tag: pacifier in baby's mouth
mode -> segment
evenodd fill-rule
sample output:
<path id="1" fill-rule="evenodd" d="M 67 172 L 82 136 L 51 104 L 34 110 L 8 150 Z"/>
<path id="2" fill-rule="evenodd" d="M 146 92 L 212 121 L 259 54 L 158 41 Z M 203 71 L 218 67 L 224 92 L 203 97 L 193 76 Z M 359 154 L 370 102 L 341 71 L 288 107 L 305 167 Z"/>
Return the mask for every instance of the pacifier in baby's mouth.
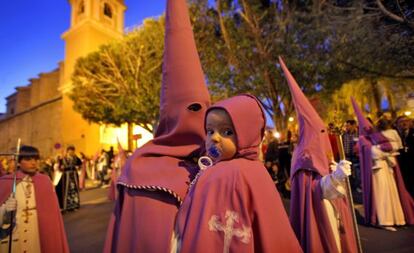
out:
<path id="1" fill-rule="evenodd" d="M 208 149 L 208 153 L 207 151 L 209 157 L 213 158 L 215 160 L 219 158 L 221 154 L 219 150 L 216 146 L 212 145 L 214 146 L 212 146 Z"/>

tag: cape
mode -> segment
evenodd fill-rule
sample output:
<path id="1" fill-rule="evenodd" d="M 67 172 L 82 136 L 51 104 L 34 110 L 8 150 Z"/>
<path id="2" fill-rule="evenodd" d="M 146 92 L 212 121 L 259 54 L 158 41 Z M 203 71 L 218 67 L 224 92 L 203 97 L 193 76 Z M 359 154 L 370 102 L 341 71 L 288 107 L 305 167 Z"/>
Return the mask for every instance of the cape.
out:
<path id="1" fill-rule="evenodd" d="M 302 252 L 299 244 L 291 227 L 280 197 L 262 162 L 254 161 L 243 158 L 238 158 L 227 161 L 222 161 L 202 172 L 198 180 L 191 188 L 177 216 L 177 228 L 181 244 L 179 248 L 181 253 L 200 252 Z"/>
<path id="2" fill-rule="evenodd" d="M 175 220 L 179 207 L 187 192 L 190 179 L 194 173 L 190 173 L 190 171 L 197 171 L 195 165 L 173 157 L 164 156 L 160 157 L 132 157 L 127 162 L 126 167 L 135 168 L 140 168 L 140 165 L 153 165 L 152 173 L 148 173 L 148 177 L 142 177 L 140 182 L 147 182 L 144 184 L 128 184 L 118 181 L 118 196 L 114 211 L 111 215 L 105 243 L 104 252 L 143 252 L 147 253 L 169 252 L 174 225 Z M 125 177 L 132 181 L 133 174 Z M 134 170 L 122 171 L 124 172 L 134 173 Z"/>

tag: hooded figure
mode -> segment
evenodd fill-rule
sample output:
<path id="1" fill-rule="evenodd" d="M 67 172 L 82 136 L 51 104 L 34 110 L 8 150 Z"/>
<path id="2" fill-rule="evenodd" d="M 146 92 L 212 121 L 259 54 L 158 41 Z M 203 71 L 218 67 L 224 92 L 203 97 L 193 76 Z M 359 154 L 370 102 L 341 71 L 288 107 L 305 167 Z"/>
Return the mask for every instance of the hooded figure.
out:
<path id="1" fill-rule="evenodd" d="M 370 122 L 364 116 L 361 110 L 353 98 L 351 98 L 352 104 L 359 123 L 359 140 L 358 140 L 362 182 L 364 213 L 365 223 L 373 225 L 388 226 L 410 224 L 414 224 L 414 202 L 405 188 L 398 164 L 394 162 L 389 161 L 393 147 L 387 138 L 380 132 L 375 130 Z M 394 231 L 394 228 L 387 228 Z"/>
<path id="2" fill-rule="evenodd" d="M 108 199 L 112 201 L 116 200 L 118 194 L 117 190 L 116 185 L 119 175 L 121 172 L 123 167 L 124 167 L 127 157 L 127 155 L 125 151 L 120 143 L 118 138 L 117 142 L 118 146 L 118 152 L 116 156 L 114 158 L 114 166 L 112 167 L 110 188 L 109 186 L 108 191 Z"/>
<path id="3" fill-rule="evenodd" d="M 187 192 L 192 173 L 196 168 L 192 163 L 192 157 L 200 148 L 204 141 L 204 116 L 210 101 L 195 43 L 185 0 L 167 0 L 165 45 L 160 105 L 160 121 L 153 140 L 137 150 L 128 160 L 117 182 L 119 194 L 114 211 L 109 224 L 104 252 L 141 252 L 150 253 L 169 252 L 174 228 L 175 217 L 179 207 Z"/>
<path id="4" fill-rule="evenodd" d="M 68 253 L 69 251 L 66 235 L 57 197 L 49 177 L 39 173 L 36 163 L 39 158 L 38 150 L 30 146 L 22 146 L 20 150 L 19 162 L 20 168 L 16 173 L 16 191 L 15 198 L 17 206 L 17 212 L 15 212 L 15 226 L 13 230 L 13 235 L 12 252 L 17 252 Z M 0 178 L 0 252 L 7 252 L 9 238 L 8 234 L 10 225 L 6 226 L 3 222 L 4 209 L 2 204 L 10 200 L 14 178 L 13 173 Z M 7 234 L 2 230 L 6 228 Z"/>
<path id="5" fill-rule="evenodd" d="M 352 225 L 352 215 L 346 198 L 345 181 L 346 177 L 350 175 L 350 163 L 342 160 L 338 165 L 330 167 L 330 161 L 333 156 L 327 130 L 324 123 L 303 93 L 281 58 L 279 58 L 280 64 L 289 85 L 299 124 L 299 138 L 292 157 L 291 176 L 291 192 L 290 221 L 304 252 L 357 252 L 357 246 Z"/>
<path id="6" fill-rule="evenodd" d="M 191 186 L 177 217 L 177 231 L 179 239 L 178 252 L 186 253 L 195 252 L 199 253 L 211 252 L 302 252 L 290 225 L 280 197 L 262 162 L 258 160 L 260 143 L 263 137 L 265 126 L 264 112 L 256 99 L 249 95 L 240 95 L 218 102 L 207 110 L 206 129 L 207 134 L 206 149 L 210 151 L 211 145 L 216 146 L 221 157 L 214 165 L 202 171 Z M 227 121 L 216 125 L 210 123 L 209 115 L 216 111 L 221 111 L 227 115 Z M 229 144 L 224 140 L 231 135 L 233 136 L 233 153 L 229 155 Z M 217 132 L 222 132 L 221 137 Z"/>

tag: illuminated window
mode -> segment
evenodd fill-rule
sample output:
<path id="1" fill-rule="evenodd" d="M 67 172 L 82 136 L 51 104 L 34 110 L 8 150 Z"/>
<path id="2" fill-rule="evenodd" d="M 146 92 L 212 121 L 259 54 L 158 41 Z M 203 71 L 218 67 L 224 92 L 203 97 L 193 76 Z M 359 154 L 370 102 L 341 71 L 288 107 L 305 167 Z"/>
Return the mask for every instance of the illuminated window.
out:
<path id="1" fill-rule="evenodd" d="M 103 12 L 104 10 L 104 15 L 108 17 L 108 18 L 112 18 L 112 10 L 109 4 L 108 3 L 104 3 L 104 7 Z"/>

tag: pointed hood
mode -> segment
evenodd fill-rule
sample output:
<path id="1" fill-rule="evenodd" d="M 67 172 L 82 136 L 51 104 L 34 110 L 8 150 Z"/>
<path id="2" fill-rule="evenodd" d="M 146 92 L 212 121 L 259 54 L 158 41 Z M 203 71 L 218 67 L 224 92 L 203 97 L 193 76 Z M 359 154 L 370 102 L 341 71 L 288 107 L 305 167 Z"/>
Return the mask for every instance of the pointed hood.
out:
<path id="1" fill-rule="evenodd" d="M 358 120 L 359 130 L 359 136 L 364 136 L 368 138 L 372 143 L 372 144 L 376 144 L 388 142 L 389 143 L 388 139 L 379 131 L 376 130 L 376 129 L 367 119 L 353 97 L 351 97 L 351 101 L 356 115 Z M 390 149 L 391 149 L 390 144 L 385 148 Z"/>
<path id="2" fill-rule="evenodd" d="M 358 105 L 353 97 L 351 97 L 351 100 L 354 111 L 357 117 L 359 128 L 359 134 L 362 135 L 367 136 L 372 133 L 373 133 L 374 129 L 373 125 L 367 120 L 363 113 L 361 109 Z"/>
<path id="3" fill-rule="evenodd" d="M 210 102 L 209 94 L 204 80 L 204 76 L 195 43 L 189 16 L 185 0 L 167 0 L 164 59 L 163 64 L 163 75 L 160 102 L 160 121 L 153 140 L 136 150 L 133 155 L 129 157 L 118 181 L 118 185 L 146 189 L 164 189 L 179 202 L 184 198 L 188 188 L 190 171 L 196 170 L 183 161 L 203 148 L 205 139 L 204 124 L 204 117 Z"/>
<path id="4" fill-rule="evenodd" d="M 181 157 L 187 156 L 196 149 L 203 143 L 205 134 L 203 129 L 204 117 L 206 110 L 210 103 L 210 99 L 201 65 L 197 51 L 189 16 L 185 0 L 167 0 L 165 39 L 165 47 L 163 63 L 163 73 L 160 102 L 160 117 L 159 124 L 152 142 L 139 152 L 143 155 L 154 154 Z"/>
<path id="5" fill-rule="evenodd" d="M 279 57 L 279 61 L 289 86 L 296 112 L 299 125 L 299 139 L 292 158 L 291 176 L 293 176 L 298 169 L 310 169 L 318 173 L 323 176 L 329 173 L 329 163 L 332 156 L 332 149 L 330 143 L 326 126 L 313 107 L 301 90 L 296 81 L 286 66 L 281 57 Z"/>

